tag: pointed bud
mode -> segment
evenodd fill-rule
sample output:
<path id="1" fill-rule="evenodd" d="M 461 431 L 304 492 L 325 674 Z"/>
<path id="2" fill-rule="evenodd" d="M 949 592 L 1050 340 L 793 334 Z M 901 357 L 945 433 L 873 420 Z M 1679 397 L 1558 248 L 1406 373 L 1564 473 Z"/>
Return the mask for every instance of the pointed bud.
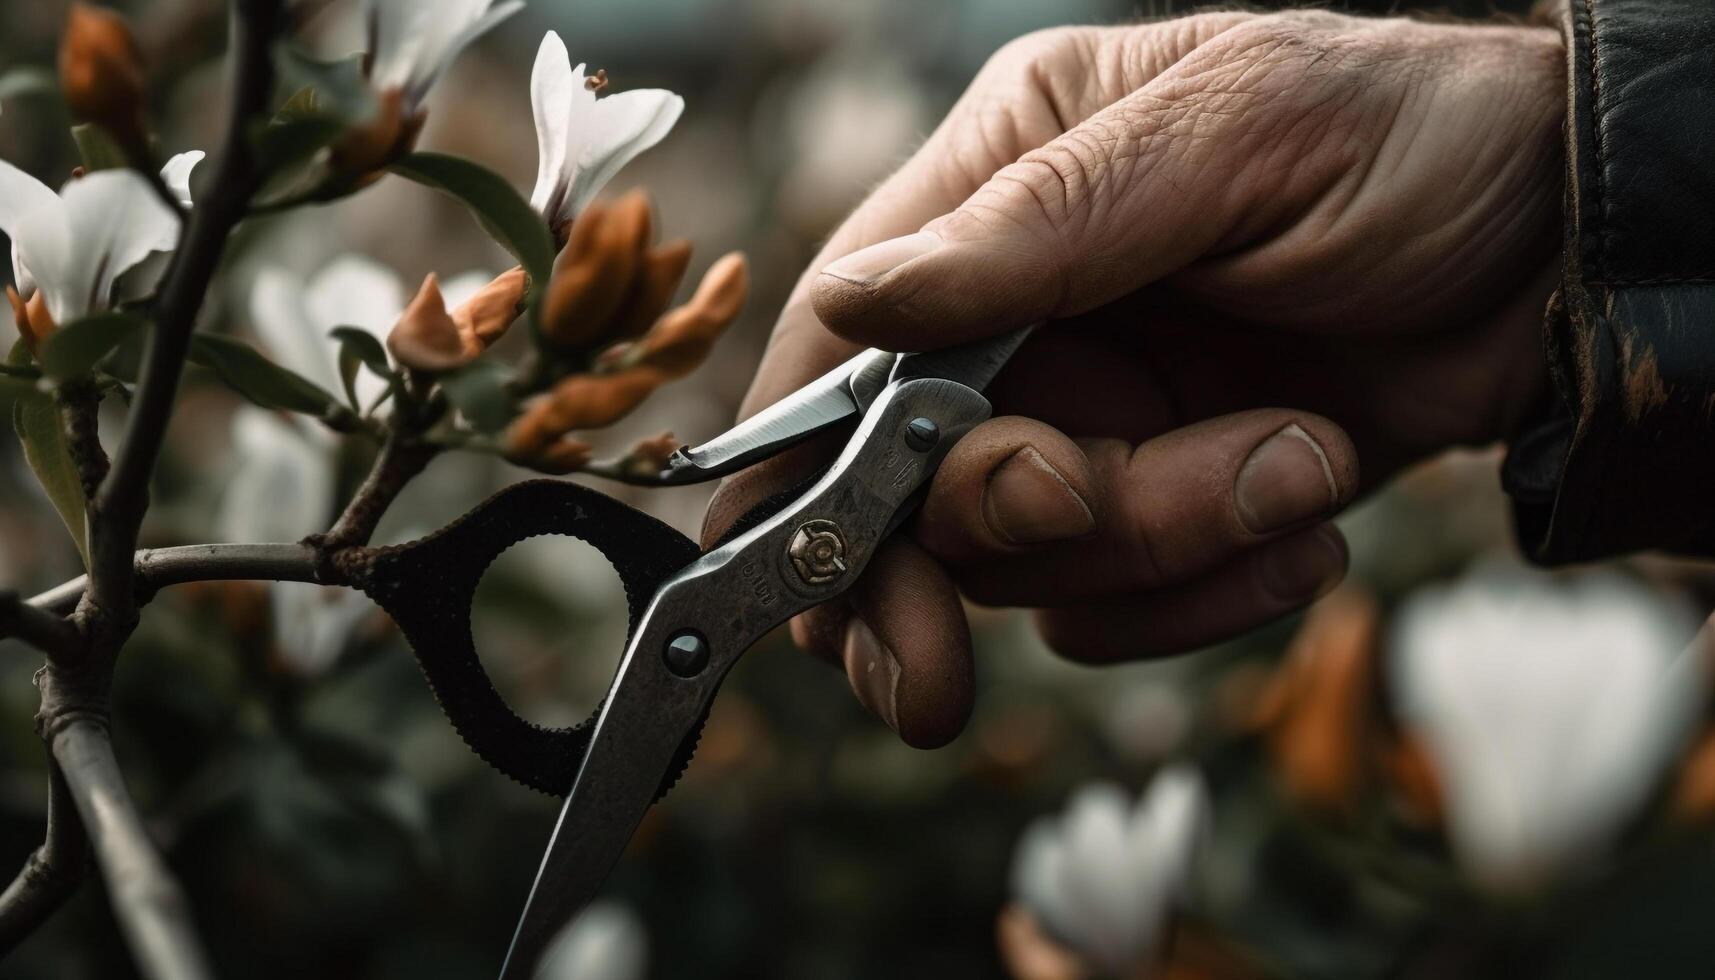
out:
<path id="1" fill-rule="evenodd" d="M 574 350 L 588 349 L 613 333 L 614 320 L 630 293 L 639 269 L 644 263 L 653 231 L 653 219 L 649 199 L 642 191 L 631 191 L 609 207 L 590 207 L 575 221 L 567 244 L 557 257 L 543 307 L 543 333 L 558 346 Z"/>
<path id="2" fill-rule="evenodd" d="M 124 147 L 140 150 L 147 147 L 143 114 L 145 99 L 145 85 L 141 54 L 124 18 L 112 11 L 78 2 L 71 5 L 59 53 L 60 84 L 67 106 L 76 117 L 101 125 Z"/>
<path id="3" fill-rule="evenodd" d="M 6 295 L 13 312 L 16 326 L 27 348 L 39 361 L 42 346 L 50 335 L 56 330 L 56 325 L 46 306 L 45 294 L 38 289 L 28 301 L 23 300 L 12 285 L 7 285 Z"/>
<path id="4" fill-rule="evenodd" d="M 508 434 L 508 447 L 516 453 L 528 456 L 569 431 L 604 427 L 617 421 L 635 409 L 666 379 L 658 372 L 646 367 L 639 367 L 613 374 L 603 375 L 580 374 L 566 378 L 547 394 L 533 403 L 513 424 Z"/>
<path id="5" fill-rule="evenodd" d="M 516 267 L 497 277 L 451 313 L 451 318 L 457 328 L 464 352 L 472 358 L 489 347 L 502 336 L 519 315 L 526 291 L 527 277 L 522 267 Z"/>
<path id="6" fill-rule="evenodd" d="M 640 343 L 641 352 L 639 363 L 654 367 L 670 378 L 681 377 L 693 370 L 707 357 L 714 343 L 740 312 L 748 293 L 748 271 L 744 255 L 734 252 L 722 257 L 706 273 L 696 293 L 688 303 L 666 314 Z"/>
<path id="7" fill-rule="evenodd" d="M 610 337 L 614 339 L 633 339 L 645 333 L 666 311 L 686 273 L 692 253 L 691 242 L 679 239 L 650 250 L 643 259 L 629 295 L 613 321 Z"/>
<path id="8" fill-rule="evenodd" d="M 409 115 L 405 115 L 402 91 L 390 89 L 378 95 L 376 115 L 367 122 L 349 126 L 330 147 L 330 163 L 333 170 L 351 179 L 360 186 L 378 179 L 389 164 L 412 150 L 426 120 L 426 110 L 419 110 Z"/>
<path id="9" fill-rule="evenodd" d="M 386 346 L 398 362 L 410 368 L 430 372 L 447 371 L 467 363 L 473 355 L 467 354 L 458 328 L 447 311 L 435 274 L 429 273 L 417 294 L 388 334 Z"/>

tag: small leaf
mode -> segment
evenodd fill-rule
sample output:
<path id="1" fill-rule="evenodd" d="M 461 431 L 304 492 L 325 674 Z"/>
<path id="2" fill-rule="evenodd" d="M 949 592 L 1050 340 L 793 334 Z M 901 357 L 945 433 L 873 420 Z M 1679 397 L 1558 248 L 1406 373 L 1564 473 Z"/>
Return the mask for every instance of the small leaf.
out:
<path id="1" fill-rule="evenodd" d="M 339 408 L 332 395 L 300 375 L 269 360 L 253 347 L 235 339 L 205 334 L 193 335 L 189 357 L 190 362 L 213 370 L 229 387 L 261 407 L 326 417 Z"/>
<path id="2" fill-rule="evenodd" d="M 268 172 L 277 173 L 307 160 L 336 139 L 345 129 L 346 124 L 331 116 L 309 116 L 305 117 L 271 121 L 258 127 L 252 136 L 257 155 Z"/>
<path id="3" fill-rule="evenodd" d="M 48 68 L 37 66 L 17 66 L 0 74 L 0 101 L 29 96 L 51 94 L 57 90 L 56 76 Z"/>
<path id="4" fill-rule="evenodd" d="M 28 364 L 16 365 L 9 363 L 0 363 L 0 377 L 6 377 L 26 379 L 33 381 L 41 376 L 41 372 L 33 366 Z"/>
<path id="5" fill-rule="evenodd" d="M 57 381 L 64 381 L 84 374 L 128 337 L 145 329 L 145 321 L 136 315 L 117 311 L 99 313 L 74 321 L 59 328 L 49 335 L 42 348 L 42 367 L 47 376 Z"/>
<path id="6" fill-rule="evenodd" d="M 110 169 L 123 169 L 128 165 L 123 151 L 107 132 L 93 123 L 84 123 L 73 126 L 71 132 L 78 147 L 84 169 L 88 172 Z"/>
<path id="7" fill-rule="evenodd" d="M 480 431 L 487 433 L 497 432 L 510 423 L 516 413 L 514 402 L 506 386 L 512 379 L 512 372 L 502 364 L 486 359 L 479 359 L 444 376 L 440 383 L 449 401 Z"/>
<path id="8" fill-rule="evenodd" d="M 321 115 L 320 101 L 314 86 L 306 85 L 299 89 L 282 104 L 275 114 L 274 122 L 287 122 Z"/>
<path id="9" fill-rule="evenodd" d="M 26 460 L 70 533 L 87 568 L 88 562 L 86 514 L 82 484 L 65 438 L 58 406 L 52 396 L 40 391 L 19 398 L 13 403 L 12 417 L 14 429 L 23 447 Z"/>
<path id="10" fill-rule="evenodd" d="M 373 91 L 363 76 L 361 65 L 362 55 L 357 55 L 333 61 L 322 61 L 287 43 L 276 48 L 276 64 L 279 77 L 285 89 L 294 93 L 285 100 L 276 118 L 302 118 L 307 107 L 310 114 L 349 123 L 367 120 L 378 110 Z"/>
<path id="11" fill-rule="evenodd" d="M 505 179 L 473 162 L 444 154 L 422 152 L 411 154 L 394 163 L 391 169 L 400 175 L 458 198 L 472 210 L 489 234 L 518 260 L 530 277 L 533 291 L 540 291 L 547 283 L 554 257 L 554 246 L 545 221 Z"/>
<path id="12" fill-rule="evenodd" d="M 393 372 L 385 350 L 380 341 L 372 334 L 358 327 L 342 326 L 330 330 L 330 335 L 339 345 L 338 365 L 345 392 L 354 411 L 363 412 L 356 389 L 356 380 L 360 368 L 365 367 L 380 378 L 392 380 Z"/>

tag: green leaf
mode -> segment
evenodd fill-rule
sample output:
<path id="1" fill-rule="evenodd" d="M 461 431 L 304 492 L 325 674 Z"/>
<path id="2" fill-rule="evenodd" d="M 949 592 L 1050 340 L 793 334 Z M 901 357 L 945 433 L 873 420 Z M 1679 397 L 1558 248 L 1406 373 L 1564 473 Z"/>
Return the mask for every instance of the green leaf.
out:
<path id="1" fill-rule="evenodd" d="M 0 101 L 27 96 L 50 94 L 57 90 L 57 82 L 54 73 L 45 67 L 35 66 L 17 66 L 0 74 Z"/>
<path id="2" fill-rule="evenodd" d="M 346 124 L 331 116 L 310 116 L 299 118 L 272 121 L 258 127 L 253 136 L 258 157 L 268 172 L 277 173 L 308 160 L 333 141 L 344 131 Z"/>
<path id="3" fill-rule="evenodd" d="M 253 347 L 235 339 L 205 334 L 197 334 L 192 337 L 189 359 L 192 363 L 211 369 L 232 389 L 261 407 L 326 417 L 339 408 L 333 396 L 307 379 L 269 360 Z"/>
<path id="4" fill-rule="evenodd" d="M 307 114 L 332 118 L 347 123 L 363 121 L 373 117 L 378 106 L 374 93 L 362 72 L 362 55 L 356 55 L 333 61 L 322 61 L 287 43 L 276 48 L 276 67 L 283 89 L 292 93 L 283 103 L 276 116 L 283 119 L 300 118 Z"/>
<path id="5" fill-rule="evenodd" d="M 530 277 L 534 292 L 546 286 L 554 258 L 554 245 L 545 221 L 504 178 L 473 162 L 444 154 L 420 152 L 409 155 L 391 165 L 395 173 L 458 198 L 472 210 L 489 234 L 518 260 Z"/>
<path id="6" fill-rule="evenodd" d="M 70 533 L 87 568 L 88 562 L 87 527 L 83 489 L 65 437 L 58 406 L 52 396 L 40 391 L 16 399 L 13 405 L 12 418 L 14 429 L 23 446 L 26 460 Z"/>
<path id="7" fill-rule="evenodd" d="M 328 332 L 339 345 L 338 363 L 343 385 L 350 404 L 355 411 L 362 413 L 365 409 L 359 402 L 356 387 L 356 379 L 360 368 L 366 367 L 379 378 L 393 379 L 393 370 L 383 345 L 373 334 L 360 328 L 351 326 L 339 326 Z"/>
<path id="8" fill-rule="evenodd" d="M 449 401 L 480 431 L 487 433 L 498 432 L 510 422 L 516 413 L 514 402 L 506 386 L 512 379 L 512 372 L 502 364 L 486 359 L 479 359 L 444 376 L 441 380 L 441 386 Z"/>
<path id="9" fill-rule="evenodd" d="M 87 172 L 111 169 L 123 169 L 128 165 L 124 154 L 117 143 L 104 130 L 92 123 L 84 123 L 73 126 L 71 132 L 79 150 L 83 166 Z"/>
<path id="10" fill-rule="evenodd" d="M 145 329 L 146 322 L 138 315 L 117 311 L 95 314 L 66 324 L 49 335 L 42 349 L 42 367 L 47 376 L 57 381 L 64 381 L 84 374 L 131 335 Z"/>

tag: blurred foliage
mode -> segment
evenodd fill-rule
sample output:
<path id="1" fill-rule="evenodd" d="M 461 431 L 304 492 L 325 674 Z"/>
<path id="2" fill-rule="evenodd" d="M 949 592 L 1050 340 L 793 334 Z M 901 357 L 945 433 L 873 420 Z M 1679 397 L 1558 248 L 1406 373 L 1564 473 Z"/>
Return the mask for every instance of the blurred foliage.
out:
<path id="1" fill-rule="evenodd" d="M 1225 712 L 1286 645 L 1290 622 L 1195 657 L 1092 671 L 1054 660 L 1017 617 L 973 609 L 980 660 L 978 713 L 957 743 L 931 754 L 906 749 L 851 700 L 840 674 L 791 651 L 783 634 L 757 647 L 728 680 L 687 777 L 647 819 L 607 889 L 642 912 L 656 977 L 989 977 L 1001 973 L 992 936 L 1018 831 L 1085 780 L 1105 776 L 1136 787 L 1168 756 L 1199 759 L 1215 793 L 1220 845 L 1206 884 L 1220 927 L 1283 977 L 1706 976 L 1715 948 L 1701 911 L 1715 896 L 1715 851 L 1706 839 L 1652 841 L 1623 873 L 1547 907 L 1517 912 L 1512 930 L 1453 884 L 1377 865 L 1373 848 L 1398 856 L 1401 842 L 1333 837 L 1282 802 L 1252 740 L 1235 736 Z M 463 978 L 493 973 L 559 807 L 487 770 L 452 732 L 396 635 L 373 621 L 324 677 L 303 677 L 275 647 L 265 592 L 247 585 L 169 589 L 150 606 L 115 680 L 115 739 L 128 780 L 188 894 L 222 976 Z M 614 430 L 616 447 L 669 426 L 690 442 L 719 431 L 731 416 L 779 303 L 829 227 L 929 129 L 991 49 L 1033 27 L 1167 12 L 1123 0 L 863 0 L 535 0 L 462 60 L 434 99 L 421 147 L 472 157 L 522 186 L 533 171 L 524 53 L 548 27 L 625 88 L 659 84 L 687 94 L 690 107 L 675 134 L 623 174 L 617 187 L 648 186 L 669 234 L 691 238 L 704 260 L 738 247 L 753 257 L 751 309 L 704 371 Z M 624 639 L 624 605 L 608 570 L 577 544 L 556 540 L 521 545 L 492 568 L 479 596 L 478 643 L 510 702 L 538 723 L 566 723 L 594 706 Z M 245 337 L 245 289 L 261 246 L 306 274 L 346 250 L 372 255 L 414 282 L 425 272 L 511 265 L 453 201 L 399 180 L 331 208 L 256 222 L 240 238 L 226 295 L 211 297 L 210 321 Z M 1509 541 L 1493 456 L 1438 462 L 1345 517 L 1358 577 L 1387 602 Z M 220 5 L 209 0 L 128 4 L 155 71 L 154 108 L 168 148 L 210 147 L 219 87 Z M 232 465 L 227 425 L 238 400 L 205 376 L 189 380 L 170 437 L 144 544 L 205 540 Z M 0 115 L 0 156 L 35 174 L 67 174 L 79 158 L 62 110 L 10 70 L 50 63 L 63 3 L 9 4 L 0 38 L 0 79 L 22 91 Z M 33 726 L 32 658 L 8 648 L 0 658 L 0 869 L 16 869 L 40 840 L 47 777 Z M 78 559 L 13 443 L 0 445 L 0 583 L 31 592 L 77 574 Z M 0 969 L 14 978 L 127 977 L 133 970 L 97 879 Z M 409 490 L 380 533 L 393 542 L 444 522 L 520 473 L 491 460 L 445 458 Z M 616 492 L 690 532 L 696 530 L 706 489 Z M 329 57 L 356 47 L 333 10 L 320 31 Z M 340 484 L 349 492 L 364 462 L 353 447 L 340 457 Z M 1488 4 L 1459 0 L 1436 11 L 1485 16 Z M 1438 843 L 1405 841 L 1426 857 L 1405 869 L 1434 864 Z"/>

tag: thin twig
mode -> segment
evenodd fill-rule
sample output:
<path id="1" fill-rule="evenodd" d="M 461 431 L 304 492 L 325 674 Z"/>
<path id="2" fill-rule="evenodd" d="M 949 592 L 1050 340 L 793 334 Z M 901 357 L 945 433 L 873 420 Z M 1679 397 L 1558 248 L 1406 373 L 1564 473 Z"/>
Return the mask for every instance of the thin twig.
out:
<path id="1" fill-rule="evenodd" d="M 0 590 L 0 639 L 15 637 L 52 656 L 68 656 L 81 649 L 83 642 L 81 634 L 73 624 L 61 617 L 24 601 L 12 590 Z"/>
<path id="2" fill-rule="evenodd" d="M 136 553 L 133 567 L 140 602 L 162 587 L 192 582 L 232 580 L 259 580 L 332 583 L 317 577 L 317 552 L 312 546 L 302 543 L 278 544 L 221 544 L 217 543 L 142 550 Z M 48 613 L 68 613 L 76 608 L 87 586 L 87 576 L 81 576 L 31 598 L 26 605 Z"/>
<path id="3" fill-rule="evenodd" d="M 231 47 L 235 85 L 222 151 L 207 193 L 193 210 L 164 279 L 154 310 L 154 320 L 124 438 L 91 506 L 91 600 L 125 630 L 135 611 L 131 577 L 137 534 L 147 507 L 147 485 L 161 447 L 195 322 L 231 231 L 243 217 L 263 178 L 248 134 L 250 120 L 266 111 L 274 76 L 270 44 L 281 23 L 281 0 L 234 0 Z"/>
<path id="4" fill-rule="evenodd" d="M 0 957 L 7 955 L 36 930 L 75 893 L 87 870 L 88 848 L 81 821 L 69 787 L 57 763 L 50 757 L 50 789 L 47 812 L 47 826 L 44 844 L 31 854 L 17 876 L 0 896 Z"/>
<path id="5" fill-rule="evenodd" d="M 341 515 L 320 542 L 324 551 L 367 545 L 382 517 L 408 483 L 425 469 L 439 451 L 439 447 L 424 443 L 403 441 L 394 438 L 384 444 L 369 473 Z"/>
<path id="6" fill-rule="evenodd" d="M 142 974 L 160 980 L 191 980 L 212 976 L 191 922 L 188 903 L 144 829 L 141 818 L 120 774 L 106 726 L 94 719 L 72 719 L 53 738 L 53 749 L 94 847 L 118 919 Z"/>

